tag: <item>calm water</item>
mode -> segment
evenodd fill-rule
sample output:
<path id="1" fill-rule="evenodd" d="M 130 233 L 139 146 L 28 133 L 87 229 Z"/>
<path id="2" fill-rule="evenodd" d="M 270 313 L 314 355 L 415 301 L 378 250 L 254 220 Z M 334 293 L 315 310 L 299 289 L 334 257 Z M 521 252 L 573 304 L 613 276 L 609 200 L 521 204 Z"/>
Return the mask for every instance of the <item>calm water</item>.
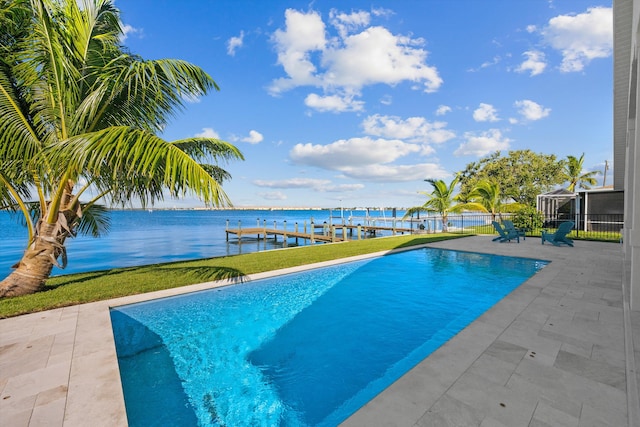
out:
<path id="1" fill-rule="evenodd" d="M 131 426 L 335 426 L 341 422 L 505 296 L 546 264 L 540 261 L 434 249 L 419 249 L 369 260 L 341 265 L 113 309 L 111 313 L 128 418 Z"/>
<path id="2" fill-rule="evenodd" d="M 239 244 L 233 235 L 227 243 L 225 233 L 226 221 L 229 220 L 230 228 L 237 228 L 240 220 L 243 227 L 254 227 L 258 224 L 272 228 L 275 220 L 277 228 L 282 228 L 286 220 L 288 230 L 293 230 L 296 221 L 301 232 L 305 223 L 309 226 L 312 218 L 316 223 L 328 222 L 333 215 L 335 224 L 343 217 L 347 220 L 350 215 L 361 219 L 366 215 L 366 211 L 314 210 L 233 210 L 221 211 L 181 210 L 125 211 L 111 211 L 111 229 L 107 235 L 98 239 L 82 236 L 67 240 L 68 266 L 63 270 L 54 267 L 53 275 L 100 270 L 157 263 L 222 256 L 279 248 L 283 246 L 282 240 L 275 244 L 272 240 L 243 239 L 243 243 Z M 26 245 L 26 228 L 7 212 L 0 210 L 0 279 L 11 272 L 10 266 L 19 261 Z M 391 211 L 382 212 L 371 209 L 370 217 L 388 220 L 390 226 Z M 299 240 L 300 245 L 309 244 L 303 240 Z M 289 246 L 294 245 L 295 241 L 290 239 Z M 399 218 L 404 212 L 398 212 Z"/>

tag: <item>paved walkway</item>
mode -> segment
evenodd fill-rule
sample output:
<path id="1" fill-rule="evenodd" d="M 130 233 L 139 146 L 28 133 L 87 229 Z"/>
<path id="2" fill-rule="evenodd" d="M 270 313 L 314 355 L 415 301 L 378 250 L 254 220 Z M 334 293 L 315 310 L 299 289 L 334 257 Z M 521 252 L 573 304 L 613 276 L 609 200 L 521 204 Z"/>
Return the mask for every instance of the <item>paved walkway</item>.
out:
<path id="1" fill-rule="evenodd" d="M 431 244 L 435 247 L 545 259 L 552 262 L 347 420 L 343 426 L 508 426 L 638 426 L 638 379 L 628 372 L 635 373 L 635 359 L 640 360 L 640 347 L 633 349 L 633 341 L 640 344 L 640 314 L 626 312 L 621 283 L 623 275 L 621 245 L 578 241 L 574 248 L 541 245 L 539 239 L 530 238 L 520 243 L 494 243 L 487 235 Z M 126 418 L 108 310 L 111 306 L 184 292 L 183 288 L 0 320 L 0 426 L 126 426 Z M 210 283 L 187 287 L 190 291 L 215 286 Z"/>

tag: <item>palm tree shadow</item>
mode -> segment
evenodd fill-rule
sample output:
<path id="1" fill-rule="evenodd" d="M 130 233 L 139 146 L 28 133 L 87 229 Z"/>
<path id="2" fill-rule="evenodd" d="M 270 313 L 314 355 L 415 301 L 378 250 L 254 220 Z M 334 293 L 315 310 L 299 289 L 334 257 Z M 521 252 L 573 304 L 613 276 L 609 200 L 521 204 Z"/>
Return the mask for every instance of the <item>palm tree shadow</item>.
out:
<path id="1" fill-rule="evenodd" d="M 77 273 L 66 276 L 59 276 L 60 281 L 56 283 L 48 283 L 43 291 L 50 291 L 62 287 L 74 284 L 79 284 L 106 277 L 116 280 L 119 275 L 126 274 L 146 274 L 152 272 L 163 274 L 168 276 L 185 277 L 189 279 L 184 285 L 222 280 L 226 280 L 235 283 L 242 283 L 247 281 L 244 272 L 238 269 L 228 267 L 212 266 L 203 266 L 193 267 L 177 266 L 170 264 L 153 264 L 155 265 L 122 268 L 84 273 Z"/>
<path id="2" fill-rule="evenodd" d="M 247 280 L 243 272 L 238 269 L 227 267 L 208 266 L 192 267 L 173 267 L 169 265 L 156 267 L 157 270 L 170 272 L 171 274 L 175 274 L 193 279 L 199 282 L 204 282 L 224 280 L 231 281 L 235 283 L 241 283 Z"/>

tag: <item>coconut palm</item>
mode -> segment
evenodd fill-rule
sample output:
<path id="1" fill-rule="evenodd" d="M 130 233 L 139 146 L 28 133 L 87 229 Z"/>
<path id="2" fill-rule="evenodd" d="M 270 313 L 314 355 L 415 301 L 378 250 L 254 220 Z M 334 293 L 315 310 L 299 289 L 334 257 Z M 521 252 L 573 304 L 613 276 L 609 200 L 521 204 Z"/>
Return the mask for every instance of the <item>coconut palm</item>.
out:
<path id="1" fill-rule="evenodd" d="M 514 203 L 504 204 L 504 198 L 498 183 L 488 180 L 482 180 L 475 186 L 469 195 L 469 199 L 480 204 L 484 208 L 483 211 L 490 213 L 494 222 L 497 215 L 502 221 L 502 213 L 518 211 L 523 205 L 519 203 Z"/>
<path id="2" fill-rule="evenodd" d="M 408 218 L 414 214 L 421 212 L 434 212 L 441 216 L 442 224 L 442 228 L 444 232 L 448 232 L 448 215 L 451 213 L 459 213 L 465 210 L 480 210 L 484 211 L 484 207 L 480 204 L 475 202 L 462 202 L 458 196 L 454 195 L 456 185 L 459 183 L 460 175 L 457 175 L 448 185 L 442 180 L 429 179 L 425 180 L 432 186 L 433 190 L 430 192 L 419 192 L 425 195 L 428 199 L 423 205 L 410 208 L 405 212 L 404 218 Z"/>
<path id="3" fill-rule="evenodd" d="M 598 171 L 594 171 L 583 173 L 584 152 L 579 158 L 569 155 L 567 157 L 567 161 L 565 164 L 565 168 L 564 172 L 569 183 L 567 190 L 572 192 L 576 191 L 577 186 L 587 190 L 591 188 L 591 186 L 596 185 L 597 181 L 594 176 L 598 174 Z"/>
<path id="4" fill-rule="evenodd" d="M 202 69 L 184 61 L 168 59 L 146 60 L 127 52 L 120 42 L 122 31 L 118 11 L 110 0 L 0 0 L 0 206 L 23 215 L 28 231 L 28 246 L 14 271 L 0 283 L 0 296 L 13 296 L 41 290 L 54 265 L 66 266 L 65 241 L 80 232 L 98 235 L 108 229 L 104 208 L 96 204 L 125 205 L 136 199 L 144 207 L 167 197 L 197 196 L 208 205 L 221 206 L 231 203 L 220 185 L 230 175 L 218 164 L 233 159 L 242 159 L 242 154 L 231 144 L 212 138 L 190 138 L 168 142 L 156 134 L 166 126 L 168 118 L 184 107 L 184 102 L 218 89 L 212 78 Z"/>

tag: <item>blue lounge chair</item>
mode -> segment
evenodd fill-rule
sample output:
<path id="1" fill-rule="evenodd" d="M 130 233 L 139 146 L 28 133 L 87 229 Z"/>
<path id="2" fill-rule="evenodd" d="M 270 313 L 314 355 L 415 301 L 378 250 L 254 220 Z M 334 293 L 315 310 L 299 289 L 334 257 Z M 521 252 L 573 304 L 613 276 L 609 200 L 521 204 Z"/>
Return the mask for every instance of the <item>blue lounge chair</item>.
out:
<path id="1" fill-rule="evenodd" d="M 501 243 L 513 240 L 516 240 L 519 244 L 519 234 L 516 232 L 510 232 L 505 229 L 496 221 L 492 221 L 493 226 L 500 236 L 492 240 L 494 241 L 498 241 Z"/>
<path id="2" fill-rule="evenodd" d="M 568 221 L 560 224 L 558 228 L 554 233 L 550 233 L 543 230 L 541 237 L 542 245 L 546 240 L 556 246 L 560 246 L 564 244 L 573 247 L 573 240 L 565 236 L 573 229 L 574 225 L 574 221 Z"/>
<path id="3" fill-rule="evenodd" d="M 504 228 L 507 232 L 511 232 L 516 233 L 524 239 L 522 240 L 526 240 L 526 234 L 525 230 L 518 228 L 517 229 L 511 220 L 503 220 L 502 223 L 504 227 Z"/>

